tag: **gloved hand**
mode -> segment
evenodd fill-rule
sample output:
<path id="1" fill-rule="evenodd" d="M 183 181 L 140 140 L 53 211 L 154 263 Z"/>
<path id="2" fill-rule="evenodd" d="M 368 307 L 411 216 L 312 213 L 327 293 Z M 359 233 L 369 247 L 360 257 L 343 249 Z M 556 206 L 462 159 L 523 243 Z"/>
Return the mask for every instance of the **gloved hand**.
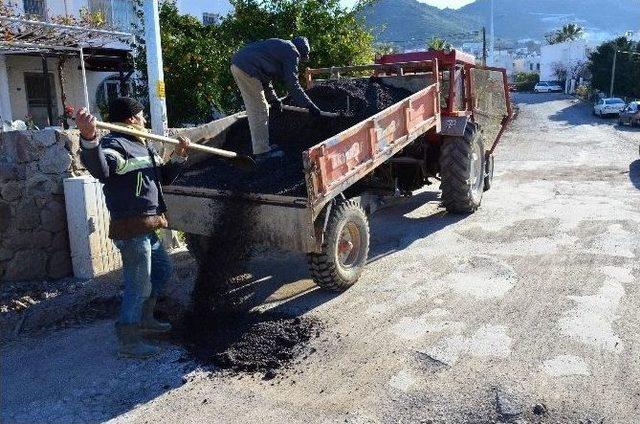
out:
<path id="1" fill-rule="evenodd" d="M 270 107 L 273 113 L 278 114 L 282 113 L 283 109 L 283 106 L 281 101 L 279 100 L 275 100 L 270 103 Z"/>
<path id="2" fill-rule="evenodd" d="M 309 107 L 309 111 L 312 116 L 315 117 L 320 117 L 322 112 L 317 106 L 313 107 Z"/>

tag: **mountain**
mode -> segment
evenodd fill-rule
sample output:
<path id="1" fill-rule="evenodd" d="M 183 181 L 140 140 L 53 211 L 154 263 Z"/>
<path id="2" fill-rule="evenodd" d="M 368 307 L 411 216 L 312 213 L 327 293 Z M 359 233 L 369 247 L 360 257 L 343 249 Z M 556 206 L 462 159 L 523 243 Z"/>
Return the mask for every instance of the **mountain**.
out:
<path id="1" fill-rule="evenodd" d="M 542 40 L 545 34 L 570 22 L 578 23 L 590 32 L 616 35 L 628 30 L 640 30 L 640 0 L 494 0 L 494 13 L 495 33 L 498 38 L 514 40 L 528 38 Z M 414 0 L 379 0 L 362 11 L 367 23 L 372 27 L 379 41 L 396 41 L 403 47 L 418 47 L 434 36 L 455 40 L 461 34 L 480 30 L 484 24 L 489 31 L 491 0 L 478 0 L 457 10 L 449 9 L 439 9 Z"/>
<path id="2" fill-rule="evenodd" d="M 588 32 L 605 32 L 613 34 L 618 34 L 628 30 L 635 30 L 640 29 L 640 0 L 544 0 L 494 0 L 494 14 L 495 32 L 497 37 L 514 39 L 529 38 L 541 39 L 545 34 L 567 23 L 573 22 L 582 25 Z M 461 8 L 457 12 L 466 16 L 472 16 L 489 26 L 491 0 L 478 0 Z"/>
<path id="3" fill-rule="evenodd" d="M 378 41 L 393 42 L 404 48 L 424 47 L 428 39 L 437 36 L 452 39 L 454 34 L 476 31 L 482 26 L 478 17 L 461 14 L 457 10 L 447 9 L 442 10 L 415 0 L 378 0 L 362 12 L 366 22 L 373 30 Z"/>

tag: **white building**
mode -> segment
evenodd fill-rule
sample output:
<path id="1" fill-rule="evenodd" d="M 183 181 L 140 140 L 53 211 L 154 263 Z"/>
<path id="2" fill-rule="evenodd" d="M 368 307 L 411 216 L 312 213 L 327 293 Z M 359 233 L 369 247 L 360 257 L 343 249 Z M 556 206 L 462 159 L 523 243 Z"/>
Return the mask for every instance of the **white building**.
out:
<path id="1" fill-rule="evenodd" d="M 549 45 L 545 45 L 541 47 L 540 69 L 540 77 L 542 81 L 552 81 L 558 79 L 555 70 L 559 67 L 569 70 L 579 65 L 587 62 L 592 49 L 587 40 L 578 40 Z"/>
<path id="2" fill-rule="evenodd" d="M 522 57 L 518 57 L 513 60 L 513 73 L 540 73 L 540 56 L 536 55 L 527 55 Z"/>
<path id="3" fill-rule="evenodd" d="M 58 69 L 63 52 L 68 56 L 63 66 L 65 104 L 77 108 L 84 105 L 84 90 L 78 50 L 54 50 L 47 44 L 46 48 L 19 48 L 14 45 L 0 43 L 0 121 L 25 120 L 26 116 L 32 116 L 35 124 L 41 127 L 60 124 L 58 117 L 63 114 L 62 87 Z M 129 77 L 133 69 L 128 45 L 121 42 L 115 42 L 111 39 L 106 43 L 85 48 L 86 76 L 90 107 L 92 111 L 97 111 L 111 99 L 127 91 Z M 92 12 L 102 12 L 109 27 L 124 32 L 130 32 L 135 15 L 134 0 L 17 0 L 16 12 L 25 15 L 28 19 L 50 22 L 53 16 L 79 16 L 81 8 L 85 8 Z M 45 89 L 49 85 L 49 94 Z"/>
<path id="4" fill-rule="evenodd" d="M 510 51 L 506 50 L 495 50 L 493 54 L 489 53 L 488 61 L 488 65 L 495 67 L 504 68 L 508 76 L 513 75 L 514 71 L 514 57 Z"/>
<path id="5" fill-rule="evenodd" d="M 624 35 L 631 41 L 638 42 L 640 42 L 640 30 L 629 30 L 631 31 L 626 31 Z"/>

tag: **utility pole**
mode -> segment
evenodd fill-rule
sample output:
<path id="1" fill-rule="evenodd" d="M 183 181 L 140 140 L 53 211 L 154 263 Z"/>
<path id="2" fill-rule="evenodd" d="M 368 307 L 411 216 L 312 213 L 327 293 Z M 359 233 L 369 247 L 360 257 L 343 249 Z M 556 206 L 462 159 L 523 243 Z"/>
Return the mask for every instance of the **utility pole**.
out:
<path id="1" fill-rule="evenodd" d="M 618 49 L 614 50 L 614 55 L 613 59 L 611 75 L 610 90 L 609 97 L 613 97 L 614 85 L 617 56 L 618 50 L 616 50 Z"/>
<path id="2" fill-rule="evenodd" d="M 483 66 L 487 66 L 487 54 L 486 35 L 486 27 L 483 26 L 482 31 L 482 50 Z"/>
<path id="3" fill-rule="evenodd" d="M 495 40 L 494 17 L 494 0 L 491 0 L 490 25 L 490 51 L 491 65 L 494 65 L 493 60 L 494 62 L 495 52 Z"/>
<path id="4" fill-rule="evenodd" d="M 164 135 L 167 128 L 167 117 L 165 97 L 165 85 L 164 80 L 161 43 L 159 21 L 158 0 L 144 0 L 144 28 L 146 48 L 147 71 L 152 133 L 160 135 Z"/>

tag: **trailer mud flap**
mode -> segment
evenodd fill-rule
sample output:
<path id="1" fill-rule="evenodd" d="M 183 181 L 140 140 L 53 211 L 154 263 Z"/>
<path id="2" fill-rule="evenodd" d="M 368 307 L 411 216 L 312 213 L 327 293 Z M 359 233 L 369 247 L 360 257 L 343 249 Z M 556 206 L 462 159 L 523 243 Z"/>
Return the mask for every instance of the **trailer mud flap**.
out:
<path id="1" fill-rule="evenodd" d="M 441 135 L 450 136 L 455 136 L 459 137 L 464 135 L 464 133 L 468 120 L 468 116 L 461 116 L 459 117 L 443 117 L 441 124 Z"/>

